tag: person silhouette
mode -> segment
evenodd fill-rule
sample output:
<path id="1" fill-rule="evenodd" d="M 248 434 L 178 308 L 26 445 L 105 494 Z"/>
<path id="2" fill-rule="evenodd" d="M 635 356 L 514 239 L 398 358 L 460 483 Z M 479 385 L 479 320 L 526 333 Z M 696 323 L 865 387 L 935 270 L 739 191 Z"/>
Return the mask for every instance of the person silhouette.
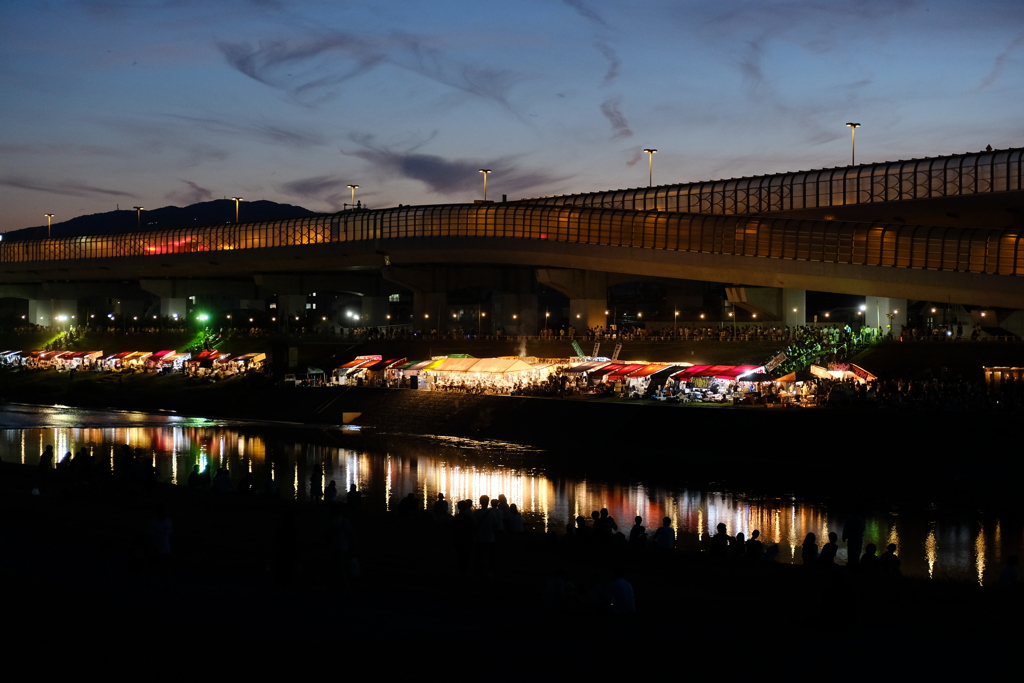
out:
<path id="1" fill-rule="evenodd" d="M 801 549 L 801 558 L 803 566 L 814 566 L 817 562 L 819 553 L 816 541 L 816 536 L 813 532 L 809 532 L 805 537 Z"/>
<path id="2" fill-rule="evenodd" d="M 870 543 L 865 547 L 865 551 L 859 561 L 859 570 L 863 573 L 868 574 L 872 574 L 878 571 L 879 565 L 879 559 L 876 554 L 877 548 L 875 544 Z"/>
<path id="3" fill-rule="evenodd" d="M 711 539 L 711 554 L 724 560 L 729 554 L 729 544 L 733 539 L 727 533 L 727 528 L 725 523 L 719 523 L 716 528 L 717 532 Z"/>
<path id="4" fill-rule="evenodd" d="M 749 561 L 757 562 L 763 559 L 764 553 L 763 543 L 759 539 L 760 531 L 756 529 L 752 531 L 750 539 L 746 541 L 745 547 L 746 557 Z"/>
<path id="5" fill-rule="evenodd" d="M 854 514 L 847 519 L 844 525 L 841 539 L 847 543 L 848 555 L 848 566 L 853 569 L 857 569 L 859 565 L 859 560 L 863 543 L 863 538 L 865 526 L 864 518 L 858 514 Z"/>
<path id="6" fill-rule="evenodd" d="M 657 529 L 654 535 L 654 545 L 661 553 L 667 553 L 674 549 L 676 537 L 675 531 L 672 527 L 671 519 L 668 517 L 664 517 L 662 526 Z"/>
<path id="7" fill-rule="evenodd" d="M 900 571 L 901 562 L 896 554 L 897 546 L 893 542 L 887 545 L 886 552 L 881 555 L 879 559 L 879 569 L 881 573 L 890 576 L 901 576 L 901 569 Z"/>
<path id="8" fill-rule="evenodd" d="M 836 566 L 835 562 L 835 558 L 838 551 L 838 547 L 837 543 L 838 539 L 836 532 L 829 532 L 828 537 L 828 541 L 821 549 L 818 561 L 819 566 L 828 568 Z"/>
<path id="9" fill-rule="evenodd" d="M 635 549 L 642 549 L 646 544 L 646 529 L 642 524 L 643 518 L 640 516 L 636 516 L 634 520 L 634 524 L 630 531 L 629 538 L 629 547 Z"/>

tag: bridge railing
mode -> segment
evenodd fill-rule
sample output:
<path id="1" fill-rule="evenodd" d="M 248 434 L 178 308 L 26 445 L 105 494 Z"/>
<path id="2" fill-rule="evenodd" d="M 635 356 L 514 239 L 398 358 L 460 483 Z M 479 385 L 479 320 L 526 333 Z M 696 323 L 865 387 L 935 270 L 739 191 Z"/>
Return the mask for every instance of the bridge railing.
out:
<path id="1" fill-rule="evenodd" d="M 1021 228 L 983 229 L 875 223 L 696 214 L 515 203 L 416 206 L 370 211 L 353 211 L 281 221 L 10 242 L 0 242 L 0 263 L 52 262 L 115 257 L 140 257 L 215 251 L 252 250 L 375 240 L 451 237 L 479 237 L 564 242 L 636 248 L 846 264 L 1011 275 L 1024 274 L 1024 253 Z"/>
<path id="2" fill-rule="evenodd" d="M 738 214 L 834 207 L 904 200 L 982 194 L 1024 189 L 1024 148 L 1014 148 L 1005 150 L 779 174 L 734 179 L 565 195 L 523 200 L 527 203 L 715 214 Z"/>

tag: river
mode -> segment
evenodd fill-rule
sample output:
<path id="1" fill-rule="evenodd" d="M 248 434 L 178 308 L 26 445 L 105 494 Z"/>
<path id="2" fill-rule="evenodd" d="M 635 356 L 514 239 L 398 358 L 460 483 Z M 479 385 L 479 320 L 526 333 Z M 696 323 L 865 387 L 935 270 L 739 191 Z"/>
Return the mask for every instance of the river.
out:
<path id="1" fill-rule="evenodd" d="M 35 465 L 46 445 L 52 444 L 59 459 L 67 451 L 89 450 L 101 465 L 111 466 L 115 452 L 125 444 L 151 460 L 162 481 L 183 485 L 195 465 L 213 472 L 225 465 L 236 483 L 246 471 L 252 471 L 260 488 L 272 469 L 282 493 L 301 501 L 309 500 L 309 481 L 322 465 L 324 486 L 333 480 L 342 496 L 352 483 L 363 492 L 364 504 L 393 505 L 412 490 L 425 507 L 441 492 L 451 501 L 503 494 L 522 511 L 525 527 L 562 532 L 572 519 L 606 507 L 624 533 L 639 515 L 651 532 L 668 516 L 677 531 L 681 548 L 705 548 L 708 535 L 723 521 L 731 534 L 759 529 L 766 546 L 778 544 L 778 562 L 797 564 L 804 535 L 814 531 L 821 546 L 830 531 L 841 532 L 843 521 L 822 501 L 799 499 L 784 490 L 755 495 L 712 487 L 674 487 L 671 482 L 601 479 L 556 475 L 547 471 L 544 453 L 516 444 L 465 440 L 399 437 L 372 442 L 359 438 L 358 429 L 188 417 L 167 413 L 84 410 L 65 406 L 0 405 L 0 460 Z M 891 509 L 867 514 L 865 543 L 876 543 L 880 554 L 888 543 L 896 543 L 905 575 L 977 581 L 983 585 L 995 581 L 1008 554 L 1021 555 L 1024 548 L 1024 524 L 1019 517 L 941 506 L 909 510 L 894 504 Z M 846 561 L 845 545 L 840 543 L 839 562 Z"/>

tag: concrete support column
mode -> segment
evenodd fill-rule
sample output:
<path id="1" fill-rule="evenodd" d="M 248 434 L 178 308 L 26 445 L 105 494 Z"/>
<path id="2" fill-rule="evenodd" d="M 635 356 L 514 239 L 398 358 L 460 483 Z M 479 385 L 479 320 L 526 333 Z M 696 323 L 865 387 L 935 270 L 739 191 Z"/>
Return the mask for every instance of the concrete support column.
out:
<path id="1" fill-rule="evenodd" d="M 782 289 L 782 315 L 783 325 L 793 327 L 804 325 L 808 319 L 806 308 L 806 290 L 786 289 Z"/>
<path id="2" fill-rule="evenodd" d="M 187 299 L 183 297 L 160 297 L 160 316 L 181 320 L 185 319 L 187 312 Z"/>
<path id="3" fill-rule="evenodd" d="M 881 327 L 883 336 L 890 332 L 890 318 L 888 314 L 893 314 L 891 318 L 892 337 L 898 337 L 901 329 L 907 323 L 907 300 L 882 297 L 867 296 L 865 300 L 865 307 L 864 316 L 866 325 L 876 329 Z"/>
<path id="4" fill-rule="evenodd" d="M 583 334 L 588 327 L 593 328 L 604 326 L 607 320 L 607 300 L 603 299 L 570 299 L 570 308 L 569 322 L 576 330 L 578 336 Z"/>
<path id="5" fill-rule="evenodd" d="M 443 292 L 414 292 L 413 317 L 413 329 L 421 329 L 428 332 L 433 328 L 444 331 L 448 326 L 448 317 L 447 294 Z"/>
<path id="6" fill-rule="evenodd" d="M 361 304 L 361 310 L 359 324 L 363 326 L 384 326 L 393 322 L 387 319 L 390 308 L 388 297 L 384 296 L 367 296 L 365 295 L 360 298 Z"/>

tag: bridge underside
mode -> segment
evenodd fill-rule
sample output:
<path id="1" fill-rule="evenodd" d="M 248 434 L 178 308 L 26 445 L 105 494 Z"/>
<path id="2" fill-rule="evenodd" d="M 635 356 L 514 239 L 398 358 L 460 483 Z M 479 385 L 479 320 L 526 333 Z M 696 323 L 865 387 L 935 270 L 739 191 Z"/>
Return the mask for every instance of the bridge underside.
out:
<path id="1" fill-rule="evenodd" d="M 1024 309 L 1024 278 L 1008 275 L 830 263 L 802 260 L 714 254 L 510 238 L 462 237 L 434 237 L 368 241 L 197 254 L 166 254 L 148 257 L 80 260 L 60 263 L 60 268 L 47 268 L 45 263 L 7 264 L 0 282 L 122 282 L 128 280 L 190 279 L 254 282 L 254 275 L 296 273 L 370 275 L 387 266 L 513 266 L 539 268 L 565 268 L 648 277 L 733 283 L 747 285 L 932 301 L 950 301 L 970 305 Z M 349 291 L 360 291 L 354 281 Z"/>

